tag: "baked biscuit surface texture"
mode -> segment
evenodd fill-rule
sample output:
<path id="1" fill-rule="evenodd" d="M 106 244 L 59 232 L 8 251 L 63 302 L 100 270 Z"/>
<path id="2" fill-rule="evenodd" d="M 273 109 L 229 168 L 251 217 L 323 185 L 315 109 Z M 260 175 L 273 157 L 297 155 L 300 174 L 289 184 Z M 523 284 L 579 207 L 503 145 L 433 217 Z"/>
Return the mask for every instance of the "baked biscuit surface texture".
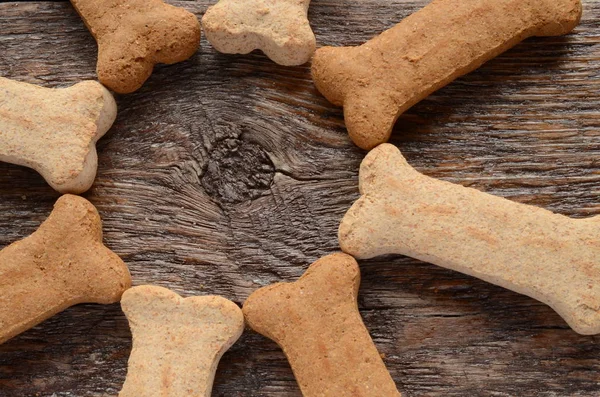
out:
<path id="1" fill-rule="evenodd" d="M 309 61 L 316 48 L 316 40 L 307 18 L 307 14 L 310 0 L 220 0 L 217 4 L 209 8 L 202 19 L 202 25 L 208 40 L 218 51 L 231 54 L 246 54 L 256 49 L 262 50 L 270 59 L 279 64 L 287 66 L 300 65 Z"/>
<path id="2" fill-rule="evenodd" d="M 127 377 L 119 396 L 124 397 L 210 397 L 216 369 L 221 356 L 234 344 L 243 332 L 244 323 L 241 309 L 231 301 L 217 296 L 197 296 L 184 298 L 169 290 L 161 287 L 145 285 L 132 288 L 123 295 L 121 304 L 129 322 L 133 337 L 133 346 L 128 365 Z"/>
<path id="3" fill-rule="evenodd" d="M 360 272 L 356 261 L 348 255 L 339 253 L 324 257 L 312 264 L 303 276 L 295 283 L 279 283 L 257 290 L 245 302 L 243 310 L 248 325 L 257 332 L 273 340 L 282 348 L 290 363 L 304 397 L 350 397 L 354 396 L 369 397 L 399 397 L 399 393 L 364 325 L 357 306 L 357 298 L 360 281 Z"/>
<path id="4" fill-rule="evenodd" d="M 96 81 L 85 81 L 66 88 L 52 89 L 15 81 L 0 77 L 0 161 L 11 163 L 32 168 L 39 172 L 54 189 L 62 193 L 83 193 L 91 187 L 96 176 L 97 168 L 97 156 L 95 144 L 110 128 L 116 117 L 117 109 L 115 101 L 109 91 Z"/>
<path id="5" fill-rule="evenodd" d="M 63 195 L 55 204 L 54 209 L 46 221 L 30 236 L 14 243 L 0 251 L 0 343 L 5 341 L 36 325 L 70 306 L 81 303 L 92 303 L 109 304 L 119 301 L 123 292 L 132 284 L 128 269 L 121 259 L 102 244 L 101 221 L 97 211 L 91 203 L 81 197 L 70 195 Z"/>
<path id="6" fill-rule="evenodd" d="M 344 216 L 339 229 L 339 240 L 342 250 L 358 258 L 369 258 L 386 254 L 402 254 L 467 274 L 531 297 L 547 304 L 557 311 L 575 331 L 584 334 L 600 334 L 600 216 L 584 219 L 574 219 L 536 207 L 515 202 L 476 190 L 425 176 L 410 166 L 397 148 L 389 144 L 383 144 L 371 151 L 361 164 L 359 183 L 362 196 Z"/>
<path id="7" fill-rule="evenodd" d="M 117 93 L 130 93 L 139 89 L 151 75 L 154 65 L 159 63 L 170 64 L 181 62 L 191 57 L 197 50 L 200 44 L 200 23 L 195 15 L 181 8 L 167 4 L 160 0 L 71 0 L 71 2 L 98 43 L 98 54 L 97 71 L 100 82 Z"/>
<path id="8" fill-rule="evenodd" d="M 408 109 L 432 93 L 531 36 L 550 36 L 566 34 L 576 27 L 580 20 L 582 11 L 580 0 L 433 0 L 430 4 L 378 36 L 358 47 L 322 47 L 316 51 L 312 64 L 312 75 L 318 90 L 333 104 L 344 107 L 345 123 L 352 140 L 362 149 L 370 149 L 388 140 L 397 118 Z"/>

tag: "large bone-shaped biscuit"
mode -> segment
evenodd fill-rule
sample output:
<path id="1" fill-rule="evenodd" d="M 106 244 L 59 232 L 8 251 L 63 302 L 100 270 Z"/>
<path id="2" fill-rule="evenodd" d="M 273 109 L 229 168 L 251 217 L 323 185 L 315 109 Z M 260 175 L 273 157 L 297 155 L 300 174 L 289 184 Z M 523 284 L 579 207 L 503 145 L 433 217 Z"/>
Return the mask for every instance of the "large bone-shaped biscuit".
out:
<path id="1" fill-rule="evenodd" d="M 339 228 L 339 242 L 344 251 L 358 258 L 368 258 L 385 254 L 402 254 L 467 274 L 532 297 L 549 305 L 560 314 L 575 331 L 584 334 L 600 334 L 600 216 L 587 219 L 573 219 L 536 207 L 514 202 L 473 189 L 428 177 L 414 170 L 393 145 L 383 144 L 371 151 L 364 160 L 360 169 L 360 189 L 362 196 L 346 214 Z"/>
<path id="2" fill-rule="evenodd" d="M 243 332 L 244 322 L 242 313 L 238 306 L 224 298 L 216 296 L 199 296 L 184 298 L 165 288 L 153 286 L 139 286 L 126 291 L 121 302 L 122 308 L 128 318 L 133 336 L 133 347 L 129 361 L 127 379 L 118 397 L 210 397 L 216 369 L 221 356 L 234 344 Z"/>
<path id="3" fill-rule="evenodd" d="M 252 329 L 276 342 L 282 348 L 290 363 L 304 397 L 400 397 L 399 393 L 363 323 L 357 305 L 357 298 L 360 281 L 360 272 L 356 261 L 348 255 L 339 253 L 324 257 L 312 264 L 303 276 L 295 283 L 281 283 L 262 288 L 253 293 L 244 304 L 243 311 L 247 322 Z"/>
<path id="4" fill-rule="evenodd" d="M 107 131 L 115 120 L 117 111 L 116 104 L 111 94 L 99 82 L 85 81 L 63 89 L 49 89 L 0 77 L 0 161 L 8 162 L 32 168 L 39 172 L 53 188 L 62 193 L 82 193 L 90 188 L 95 178 L 97 169 L 97 156 L 95 144 Z"/>
<path id="5" fill-rule="evenodd" d="M 84 302 L 107 304 L 119 301 L 123 292 L 132 284 L 127 267 L 119 257 L 102 244 L 102 232 L 99 214 L 91 203 L 79 196 L 63 195 L 55 204 L 54 209 L 46 221 L 31 236 L 12 244 L 0 251 L 0 344 L 70 306 Z"/>
<path id="6" fill-rule="evenodd" d="M 570 32 L 579 22 L 582 10 L 580 0 L 433 0 L 430 4 L 387 31 L 358 47 L 323 47 L 316 51 L 312 64 L 313 78 L 318 89 L 333 104 L 344 107 L 345 122 L 351 138 L 360 148 L 369 149 L 388 140 L 397 118 L 405 111 L 432 93 L 459 77 L 472 71 L 528 37 L 561 35 Z"/>
<path id="7" fill-rule="evenodd" d="M 310 0 L 220 0 L 217 4 L 209 8 L 202 19 L 202 24 L 207 38 L 218 51 L 231 54 L 246 54 L 256 49 L 262 50 L 270 59 L 279 64 L 288 66 L 304 64 L 309 61 L 316 49 L 316 39 L 310 27 L 307 15 Z"/>
<path id="8" fill-rule="evenodd" d="M 197 50 L 200 44 L 200 24 L 195 15 L 183 9 L 165 3 L 161 0 L 71 0 L 73 5 L 98 43 L 97 75 L 100 81 L 115 92 L 122 93 L 130 93 L 139 89 L 151 75 L 154 65 L 158 63 L 171 64 L 183 61 L 191 57 Z"/>

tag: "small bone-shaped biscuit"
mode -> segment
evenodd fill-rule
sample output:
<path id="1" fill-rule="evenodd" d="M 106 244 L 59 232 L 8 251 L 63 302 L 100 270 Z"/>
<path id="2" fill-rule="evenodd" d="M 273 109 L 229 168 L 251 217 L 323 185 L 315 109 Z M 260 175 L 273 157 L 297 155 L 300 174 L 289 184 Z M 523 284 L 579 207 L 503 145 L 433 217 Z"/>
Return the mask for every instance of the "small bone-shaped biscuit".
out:
<path id="1" fill-rule="evenodd" d="M 91 187 L 95 178 L 97 169 L 97 155 L 95 145 L 98 139 L 104 135 L 115 120 L 117 111 L 116 104 L 111 94 L 99 82 L 87 81 L 62 89 L 51 89 L 14 81 L 0 77 L 0 161 L 8 162 L 32 168 L 39 172 L 53 188 L 62 193 L 83 193 Z"/>
<path id="2" fill-rule="evenodd" d="M 202 23 L 207 39 L 220 52 L 232 54 L 246 54 L 256 49 L 262 50 L 270 59 L 279 64 L 287 66 L 300 65 L 308 62 L 315 51 L 316 45 L 315 37 L 310 27 L 307 15 L 310 0 L 220 0 L 217 4 L 209 8 L 202 19 Z"/>
<path id="3" fill-rule="evenodd" d="M 324 257 L 312 264 L 303 276 L 297 282 L 275 284 L 258 290 L 251 295 L 244 304 L 243 311 L 247 322 L 252 329 L 276 342 L 282 348 L 290 363 L 304 397 L 343 397 L 347 396 L 376 397 L 400 397 L 399 393 L 363 323 L 357 305 L 357 298 L 360 281 L 360 272 L 356 261 L 348 255 L 339 253 Z"/>
<path id="4" fill-rule="evenodd" d="M 224 298 L 216 296 L 199 296 L 184 298 L 165 288 L 153 286 L 138 286 L 130 289 L 123 294 L 121 305 L 129 321 L 133 337 L 133 347 L 129 361 L 127 379 L 118 397 L 210 397 L 216 369 L 221 356 L 234 344 L 243 332 L 244 322 L 242 313 L 238 306 Z"/>
<path id="5" fill-rule="evenodd" d="M 0 251 L 0 344 L 70 306 L 84 302 L 106 304 L 119 301 L 123 292 L 132 284 L 127 267 L 119 257 L 102 244 L 101 220 L 94 206 L 86 200 L 78 196 L 64 195 L 55 204 L 54 209 L 46 221 L 31 236 L 12 244 Z"/>
<path id="6" fill-rule="evenodd" d="M 161 0 L 71 0 L 73 5 L 98 43 L 97 75 L 100 81 L 115 92 L 122 93 L 130 93 L 139 89 L 150 76 L 155 64 L 160 63 L 171 64 L 183 61 L 191 57 L 197 50 L 200 44 L 200 24 L 195 15 L 181 8 L 166 4 Z"/>
<path id="7" fill-rule="evenodd" d="M 429 95 L 457 78 L 474 70 L 486 62 L 531 36 L 550 36 L 567 34 L 579 23 L 582 10 L 579 0 L 434 0 L 429 5 L 373 39 L 358 47 L 320 48 L 315 54 L 312 64 L 313 78 L 318 89 L 333 104 L 344 107 L 345 122 L 351 138 L 360 148 L 369 149 L 388 140 L 397 118 L 408 109 Z"/>
<path id="8" fill-rule="evenodd" d="M 385 254 L 402 254 L 467 274 L 529 296 L 547 304 L 560 314 L 575 331 L 584 334 L 600 334 L 600 216 L 587 219 L 573 219 L 536 207 L 514 202 L 473 189 L 428 177 L 414 170 L 393 145 L 383 144 L 371 151 L 364 160 L 360 169 L 360 189 L 362 196 L 346 214 L 339 228 L 339 242 L 344 251 L 358 258 L 368 258 Z"/>

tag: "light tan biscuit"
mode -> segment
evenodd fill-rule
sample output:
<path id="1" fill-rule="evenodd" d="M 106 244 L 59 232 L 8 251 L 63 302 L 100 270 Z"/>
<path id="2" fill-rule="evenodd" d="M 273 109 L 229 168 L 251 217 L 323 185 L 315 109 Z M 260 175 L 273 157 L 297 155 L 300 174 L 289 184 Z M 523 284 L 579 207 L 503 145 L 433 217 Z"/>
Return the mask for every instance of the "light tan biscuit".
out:
<path id="1" fill-rule="evenodd" d="M 167 4 L 160 0 L 70 0 L 73 5 L 98 43 L 98 53 L 97 72 L 99 80 L 113 91 L 120 93 L 130 93 L 139 89 L 151 75 L 154 65 L 158 63 L 171 64 L 183 61 L 191 57 L 197 50 L 200 44 L 200 24 L 195 15 L 183 9 Z"/>
<path id="2" fill-rule="evenodd" d="M 316 51 L 312 64 L 312 75 L 318 90 L 333 104 L 344 107 L 345 123 L 351 138 L 360 148 L 369 149 L 388 140 L 397 118 L 408 109 L 429 95 L 457 78 L 474 70 L 528 37 L 563 35 L 575 28 L 581 18 L 582 8 L 579 0 L 433 0 L 429 5 L 378 36 L 358 47 L 323 47 Z"/>
<path id="3" fill-rule="evenodd" d="M 93 81 L 85 81 L 67 88 L 57 89 L 45 88 L 0 77 L 0 161 L 16 164 L 32 168 L 39 172 L 54 189 L 62 193 L 83 193 L 91 187 L 95 178 L 97 169 L 97 156 L 95 144 L 108 130 L 116 118 L 117 108 L 112 95 L 100 83 Z"/>
<path id="4" fill-rule="evenodd" d="M 547 304 L 559 313 L 576 332 L 583 334 L 600 334 L 600 216 L 587 219 L 573 219 L 536 207 L 518 203 L 473 189 L 427 177 L 413 169 L 394 145 L 384 144 L 370 151 L 360 168 L 360 189 L 362 196 L 346 214 L 339 228 L 339 242 L 344 251 L 358 258 L 369 258 L 386 254 L 402 254 L 467 274 L 532 297 Z"/>
<path id="5" fill-rule="evenodd" d="M 109 304 L 119 301 L 123 292 L 132 284 L 128 269 L 121 259 L 102 244 L 102 231 L 101 220 L 97 211 L 91 203 L 79 196 L 65 195 L 58 199 L 51 214 L 38 230 L 28 237 L 12 244 L 0 251 L 0 344 L 69 307 L 81 303 L 92 303 Z"/>
<path id="6" fill-rule="evenodd" d="M 324 257 L 312 264 L 303 276 L 295 283 L 281 283 L 262 288 L 253 293 L 244 304 L 243 311 L 247 322 L 252 329 L 276 342 L 282 348 L 290 363 L 304 397 L 400 397 L 399 393 L 363 323 L 357 305 L 357 298 L 360 281 L 360 272 L 356 261 L 348 255 L 338 253 Z"/>
<path id="7" fill-rule="evenodd" d="M 309 61 L 315 51 L 316 45 L 316 39 L 310 27 L 307 15 L 310 0 L 220 0 L 217 4 L 209 8 L 202 19 L 202 23 L 205 34 L 210 43 L 220 52 L 232 54 L 246 54 L 256 49 L 262 50 L 270 59 L 279 64 L 289 66 L 304 64 Z"/>
<path id="8" fill-rule="evenodd" d="M 227 299 L 216 296 L 197 296 L 184 298 L 165 288 L 154 286 L 140 286 L 129 289 L 123 296 L 121 305 L 129 321 L 133 337 L 133 347 L 129 361 L 127 379 L 118 397 L 210 397 L 217 365 L 224 352 L 229 349 L 242 334 L 244 326 L 243 316 L 239 307 Z"/>

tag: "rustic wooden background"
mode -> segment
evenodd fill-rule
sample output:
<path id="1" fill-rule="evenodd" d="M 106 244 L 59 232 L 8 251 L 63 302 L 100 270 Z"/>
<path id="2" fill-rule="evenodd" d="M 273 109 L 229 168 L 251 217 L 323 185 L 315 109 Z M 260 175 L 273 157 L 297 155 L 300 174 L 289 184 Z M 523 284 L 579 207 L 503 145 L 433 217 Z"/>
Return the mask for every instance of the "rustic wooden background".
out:
<path id="1" fill-rule="evenodd" d="M 154 283 L 184 294 L 220 294 L 241 304 L 252 291 L 269 283 L 298 278 L 312 261 L 338 249 L 336 230 L 341 217 L 357 197 L 357 172 L 364 152 L 353 146 L 344 130 L 342 112 L 319 95 L 311 82 L 309 66 L 288 68 L 275 65 L 258 52 L 245 57 L 218 54 L 203 38 L 201 51 L 188 62 L 158 68 L 140 92 L 118 98 L 119 116 L 112 130 L 99 144 L 99 173 L 94 187 L 85 196 L 98 207 L 104 220 L 106 244 L 127 261 L 136 284 Z M 531 39 L 420 103 L 399 120 L 392 139 L 414 166 L 426 174 L 576 217 L 600 215 L 600 0 L 586 0 L 584 20 L 573 36 Z M 463 275 L 403 257 L 389 257 L 361 262 L 363 279 L 359 300 L 363 318 L 404 396 L 600 396 L 600 346 L 598 337 L 576 335 L 547 305 Z M 68 310 L 0 346 L 0 396 L 115 396 L 123 383 L 131 341 L 127 321 L 117 304 L 108 306 L 82 305 Z M 45 86 L 64 86 L 95 77 L 95 42 L 67 1 L 0 2 L 0 75 Z M 274 343 L 248 331 L 221 361 L 213 396 L 301 396 L 287 361 Z M 426 4 L 426 0 L 314 0 L 309 15 L 320 45 L 358 45 Z M 31 234 L 45 218 L 58 197 L 33 170 L 0 163 L 0 247 Z M 172 1 L 201 17 L 212 0 Z"/>

